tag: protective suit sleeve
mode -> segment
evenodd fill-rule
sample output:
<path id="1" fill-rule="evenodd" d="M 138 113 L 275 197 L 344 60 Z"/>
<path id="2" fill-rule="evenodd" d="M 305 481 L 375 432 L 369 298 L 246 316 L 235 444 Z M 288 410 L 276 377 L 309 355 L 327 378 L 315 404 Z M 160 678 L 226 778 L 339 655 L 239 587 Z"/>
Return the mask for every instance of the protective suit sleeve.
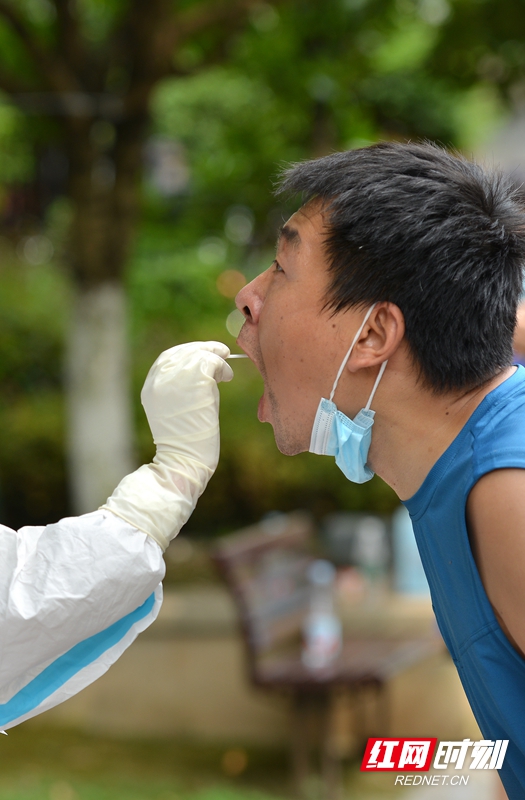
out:
<path id="1" fill-rule="evenodd" d="M 28 526 L 16 531 L 0 525 L 0 718 L 0 730 L 5 730 L 56 705 L 79 691 L 104 673 L 131 643 L 157 616 L 162 600 L 161 583 L 165 570 L 161 549 L 151 538 L 108 511 L 98 511 L 78 517 L 64 519 L 55 524 L 38 527 Z"/>

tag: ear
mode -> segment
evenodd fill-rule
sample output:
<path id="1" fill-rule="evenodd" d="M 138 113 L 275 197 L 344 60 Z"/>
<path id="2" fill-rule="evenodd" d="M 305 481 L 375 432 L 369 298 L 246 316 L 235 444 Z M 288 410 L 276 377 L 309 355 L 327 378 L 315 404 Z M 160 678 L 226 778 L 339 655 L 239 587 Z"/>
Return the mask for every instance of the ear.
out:
<path id="1" fill-rule="evenodd" d="M 403 314 L 397 305 L 389 302 L 379 302 L 374 308 L 357 341 L 346 367 L 352 372 L 356 372 L 361 369 L 378 365 L 393 356 L 403 341 L 405 332 L 405 323 Z"/>

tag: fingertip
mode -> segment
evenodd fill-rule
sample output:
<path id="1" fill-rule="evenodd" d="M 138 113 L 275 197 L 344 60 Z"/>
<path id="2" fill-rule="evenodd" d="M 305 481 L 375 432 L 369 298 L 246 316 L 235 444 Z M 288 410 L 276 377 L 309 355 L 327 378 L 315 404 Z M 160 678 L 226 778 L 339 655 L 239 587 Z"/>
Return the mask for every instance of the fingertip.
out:
<path id="1" fill-rule="evenodd" d="M 234 373 L 232 369 L 228 364 L 224 363 L 224 366 L 222 372 L 221 380 L 224 382 L 228 382 L 232 380 L 234 376 Z"/>
<path id="2" fill-rule="evenodd" d="M 210 351 L 214 353 L 224 359 L 230 355 L 230 350 L 228 346 L 224 343 L 211 340 L 213 341 L 203 342 L 201 345 L 201 349 Z"/>
<path id="3" fill-rule="evenodd" d="M 210 376 L 212 376 L 217 383 L 222 382 L 227 382 L 231 380 L 233 376 L 233 372 L 229 364 L 225 361 L 223 357 L 218 354 L 214 351 L 209 351 L 211 356 L 207 360 L 212 366 L 213 371 Z M 206 368 L 206 372 L 210 373 Z"/>

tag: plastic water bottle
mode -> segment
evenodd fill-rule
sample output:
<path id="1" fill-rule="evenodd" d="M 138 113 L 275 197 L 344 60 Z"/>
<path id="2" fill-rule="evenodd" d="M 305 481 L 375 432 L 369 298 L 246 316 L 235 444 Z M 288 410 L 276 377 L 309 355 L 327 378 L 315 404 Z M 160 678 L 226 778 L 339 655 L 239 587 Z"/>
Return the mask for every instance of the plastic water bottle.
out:
<path id="1" fill-rule="evenodd" d="M 417 597 L 424 597 L 429 595 L 429 589 L 416 542 L 412 525 L 409 514 L 404 506 L 400 506 L 393 514 L 392 523 L 394 568 L 394 590 L 402 594 Z"/>
<path id="2" fill-rule="evenodd" d="M 321 669 L 330 665 L 340 653 L 342 645 L 342 632 L 341 623 L 334 610 L 334 591 L 335 569 L 331 563 L 325 560 L 316 560 L 309 567 L 308 573 L 311 595 L 309 612 L 303 625 L 304 643 L 302 654 L 302 661 L 310 669 Z"/>
<path id="3" fill-rule="evenodd" d="M 387 533 L 385 522 L 380 517 L 370 515 L 361 519 L 357 526 L 354 539 L 353 554 L 354 559 L 360 571 L 365 578 L 367 587 L 366 598 L 367 602 L 374 605 L 380 602 L 386 591 L 386 581 L 389 557 L 389 549 Z"/>

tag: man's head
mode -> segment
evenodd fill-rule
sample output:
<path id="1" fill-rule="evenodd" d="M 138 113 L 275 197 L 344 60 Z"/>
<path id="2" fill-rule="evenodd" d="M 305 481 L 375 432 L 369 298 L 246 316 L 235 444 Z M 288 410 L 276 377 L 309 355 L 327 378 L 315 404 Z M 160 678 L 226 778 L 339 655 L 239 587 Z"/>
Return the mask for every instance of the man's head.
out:
<path id="1" fill-rule="evenodd" d="M 285 173 L 279 191 L 301 194 L 306 204 L 291 220 L 280 241 L 277 261 L 286 260 L 297 276 L 307 270 L 310 283 L 294 278 L 286 281 L 286 302 L 280 305 L 284 293 L 276 264 L 241 292 L 237 303 L 249 320 L 240 340 L 259 365 L 265 379 L 267 403 L 275 429 L 275 413 L 282 419 L 282 434 L 292 431 L 303 404 L 305 421 L 326 389 L 326 372 L 332 372 L 345 342 L 347 348 L 367 306 L 384 301 L 400 310 L 405 327 L 405 342 L 422 386 L 435 393 L 462 392 L 483 384 L 511 363 L 516 307 L 521 290 L 525 245 L 525 220 L 522 208 L 516 201 L 511 182 L 432 145 L 384 143 L 367 148 L 345 152 L 297 165 Z M 276 429 L 276 439 L 284 453 L 304 449 L 304 433 L 282 447 Z M 286 397 L 294 398 L 297 414 L 285 410 Z"/>

